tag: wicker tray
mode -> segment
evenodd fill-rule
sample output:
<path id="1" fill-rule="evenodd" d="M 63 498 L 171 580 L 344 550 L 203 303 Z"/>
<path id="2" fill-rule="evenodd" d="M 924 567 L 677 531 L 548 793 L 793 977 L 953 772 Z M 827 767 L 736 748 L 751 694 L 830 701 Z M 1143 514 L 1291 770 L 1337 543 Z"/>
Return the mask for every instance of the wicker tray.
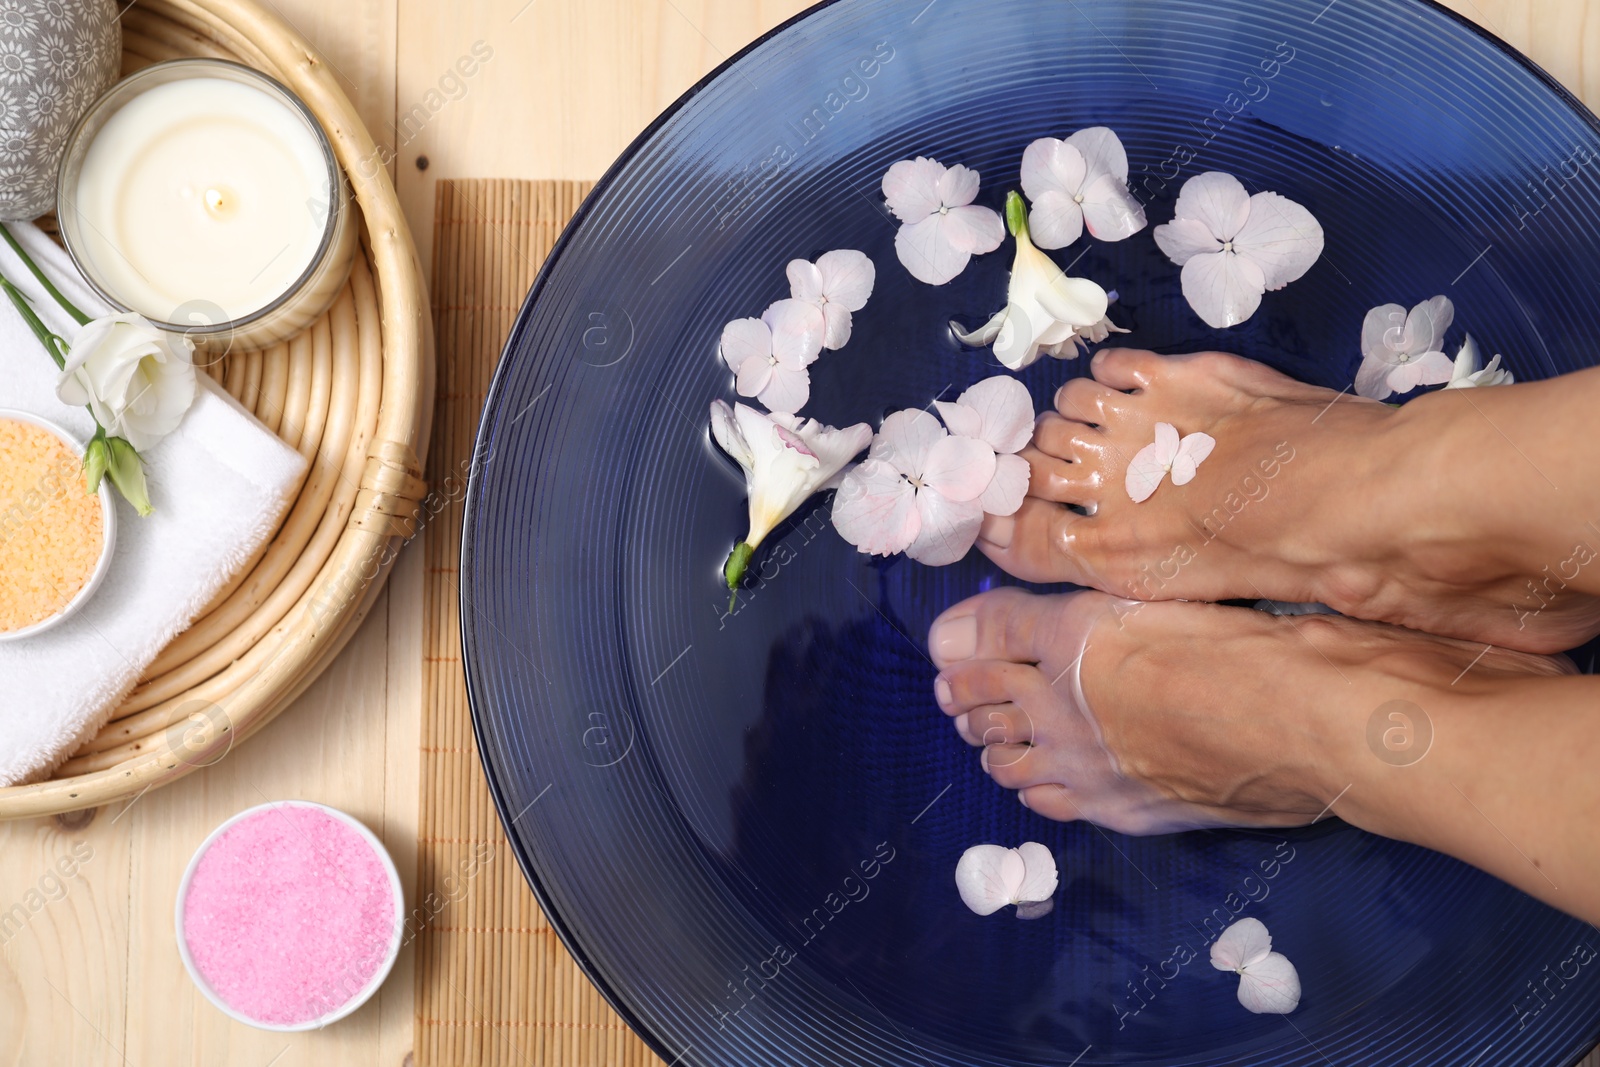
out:
<path id="1" fill-rule="evenodd" d="M 244 405 L 311 461 L 310 470 L 276 537 L 201 619 L 162 653 L 110 721 L 46 782 L 0 789 L 0 819 L 53 814 L 129 798 L 215 761 L 277 714 L 309 685 L 350 637 L 372 603 L 401 544 L 414 533 L 424 491 L 418 457 L 426 454 L 433 392 L 432 334 L 416 251 L 378 148 L 315 49 L 279 18 L 246 0 L 138 0 L 123 13 L 124 73 L 163 59 L 197 55 L 233 59 L 262 70 L 290 87 L 320 119 L 332 143 L 363 220 L 362 249 L 346 288 L 330 311 L 299 337 L 264 351 L 232 354 L 207 368 Z"/>

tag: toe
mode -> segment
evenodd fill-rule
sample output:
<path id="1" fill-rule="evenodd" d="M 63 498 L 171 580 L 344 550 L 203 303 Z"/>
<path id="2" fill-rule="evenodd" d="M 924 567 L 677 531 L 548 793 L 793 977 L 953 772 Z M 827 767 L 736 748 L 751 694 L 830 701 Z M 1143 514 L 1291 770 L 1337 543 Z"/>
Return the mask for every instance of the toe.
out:
<path id="1" fill-rule="evenodd" d="M 947 715 L 960 715 L 986 705 L 997 705 L 1017 700 L 1036 691 L 1042 676 L 1036 668 L 1015 661 L 974 659 L 953 663 L 939 674 L 934 686 L 937 702 Z"/>
<path id="2" fill-rule="evenodd" d="M 1104 479 L 1103 470 L 1099 465 L 1070 462 L 1057 458 L 1030 446 L 1018 453 L 1030 464 L 1030 474 L 1028 495 L 1060 503 L 1091 506 L 1098 500 Z"/>
<path id="3" fill-rule="evenodd" d="M 1065 383 L 1056 393 L 1054 400 L 1056 411 L 1064 417 L 1099 426 L 1103 426 L 1124 416 L 1128 410 L 1129 399 L 1127 395 L 1090 378 L 1074 378 Z"/>
<path id="4" fill-rule="evenodd" d="M 1110 348 L 1097 351 L 1091 361 L 1091 372 L 1095 380 L 1115 390 L 1146 389 L 1160 374 L 1166 358 L 1150 351 L 1125 348 Z"/>
<path id="5" fill-rule="evenodd" d="M 1061 504 L 1029 496 L 1014 515 L 1003 522 L 986 522 L 976 546 L 983 554 L 1009 574 L 1024 581 L 1046 583 L 1068 582 L 1079 585 L 1108 589 L 1085 544 L 1092 536 L 1093 520 Z"/>
<path id="6" fill-rule="evenodd" d="M 948 677 L 953 664 L 971 660 L 1002 660 L 1017 663 L 1037 663 L 1043 654 L 1047 654 L 1056 633 L 1061 598 L 1035 595 L 1020 589 L 1007 587 L 988 591 L 954 605 L 937 618 L 930 629 L 929 646 L 932 659 Z"/>
<path id="7" fill-rule="evenodd" d="M 1066 787 L 1056 783 L 1021 788 L 1018 795 L 1022 804 L 1040 816 L 1058 821 L 1075 821 L 1081 817 L 1078 807 Z"/>
<path id="8" fill-rule="evenodd" d="M 984 746 L 1028 745 L 1034 741 L 1034 723 L 1026 711 L 1016 704 L 1007 703 L 977 707 L 966 714 L 958 729 L 969 742 Z"/>
<path id="9" fill-rule="evenodd" d="M 1081 421 L 1064 417 L 1054 412 L 1046 412 L 1036 421 L 1032 447 L 1046 454 L 1065 461 L 1079 460 L 1085 457 L 1097 455 L 1105 439 L 1101 431 Z"/>
<path id="10" fill-rule="evenodd" d="M 1032 746 L 1020 743 L 991 744 L 984 748 L 980 756 L 980 765 L 996 784 L 1009 789 L 1020 788 L 1022 783 L 1027 780 L 1034 764 L 1040 762 Z"/>

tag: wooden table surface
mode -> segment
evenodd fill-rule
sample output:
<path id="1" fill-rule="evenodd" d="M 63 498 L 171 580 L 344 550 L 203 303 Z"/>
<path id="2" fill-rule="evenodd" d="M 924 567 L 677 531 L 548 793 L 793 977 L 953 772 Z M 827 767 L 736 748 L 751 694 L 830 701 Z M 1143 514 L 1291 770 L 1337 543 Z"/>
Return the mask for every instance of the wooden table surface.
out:
<path id="1" fill-rule="evenodd" d="M 0 932 L 0 1065 L 216 1065 L 235 1067 L 402 1067 L 412 1043 L 413 981 L 409 948 L 379 996 L 350 1018 L 318 1034 L 270 1034 L 234 1023 L 208 1004 L 184 975 L 174 944 L 173 903 L 179 877 L 195 846 L 223 818 L 266 799 L 303 798 L 330 803 L 353 813 L 380 832 L 409 878 L 415 858 L 421 637 L 420 552 L 415 544 L 402 557 L 384 595 L 340 659 L 296 705 L 218 764 L 127 804 L 75 816 L 0 825 L 0 912 L 27 901 L 31 920 L 20 930 Z M 394 148 L 391 168 L 425 265 L 429 263 L 434 181 L 440 177 L 595 178 L 652 118 L 699 78 L 756 36 L 807 6 L 806 0 L 263 0 L 324 52 L 378 140 Z M 1600 3 L 1583 0 L 1447 0 L 1448 5 L 1500 34 L 1600 111 Z"/>

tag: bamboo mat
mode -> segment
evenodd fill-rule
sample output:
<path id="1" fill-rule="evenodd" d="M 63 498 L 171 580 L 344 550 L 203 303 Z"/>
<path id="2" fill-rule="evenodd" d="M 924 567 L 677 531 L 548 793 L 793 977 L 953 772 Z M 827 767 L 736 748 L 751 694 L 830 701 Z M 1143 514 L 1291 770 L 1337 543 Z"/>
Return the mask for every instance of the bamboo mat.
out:
<path id="1" fill-rule="evenodd" d="M 436 420 L 427 478 L 443 508 L 425 528 L 424 645 L 418 891 L 413 920 L 417 934 L 415 1067 L 631 1067 L 660 1063 L 587 981 L 546 921 L 510 852 L 483 777 L 470 722 L 460 657 L 457 585 L 464 484 L 481 407 L 505 338 L 541 262 L 591 184 L 570 181 L 442 180 L 437 185 L 432 295 L 439 367 Z"/>

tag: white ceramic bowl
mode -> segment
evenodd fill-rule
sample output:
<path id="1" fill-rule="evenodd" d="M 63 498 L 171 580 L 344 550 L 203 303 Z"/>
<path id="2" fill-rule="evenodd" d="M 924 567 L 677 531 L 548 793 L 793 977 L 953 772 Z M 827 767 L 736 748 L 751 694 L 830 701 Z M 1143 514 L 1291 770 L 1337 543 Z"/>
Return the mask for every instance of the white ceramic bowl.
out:
<path id="1" fill-rule="evenodd" d="M 74 614 L 93 594 L 102 582 L 111 565 L 116 539 L 116 513 L 114 495 L 109 479 L 103 479 L 98 491 L 102 509 L 102 550 L 95 568 L 83 586 L 70 602 L 58 613 L 32 625 L 14 630 L 0 632 L 0 641 L 10 641 L 29 637 L 49 629 Z M 0 419 L 9 419 L 34 425 L 53 434 L 74 451 L 81 463 L 86 445 L 56 423 L 29 412 L 0 408 Z"/>
<path id="2" fill-rule="evenodd" d="M 218 1009 L 239 1022 L 262 1030 L 290 1032 L 319 1029 L 351 1014 L 371 998 L 390 973 L 401 949 L 404 929 L 405 906 L 398 872 L 388 851 L 375 835 L 360 821 L 337 809 L 311 801 L 290 800 L 260 804 L 242 811 L 217 826 L 194 853 L 181 880 L 175 904 L 175 928 L 179 954 L 192 981 Z M 274 1024 L 246 1016 L 225 1002 L 200 973 L 190 953 L 185 934 L 185 903 L 192 879 L 202 857 L 219 837 L 233 825 L 259 812 L 282 807 L 299 807 L 316 809 L 348 825 L 364 838 L 381 860 L 389 878 L 395 907 L 395 920 L 385 958 L 364 987 L 343 1005 L 317 1018 L 294 1024 Z"/>

